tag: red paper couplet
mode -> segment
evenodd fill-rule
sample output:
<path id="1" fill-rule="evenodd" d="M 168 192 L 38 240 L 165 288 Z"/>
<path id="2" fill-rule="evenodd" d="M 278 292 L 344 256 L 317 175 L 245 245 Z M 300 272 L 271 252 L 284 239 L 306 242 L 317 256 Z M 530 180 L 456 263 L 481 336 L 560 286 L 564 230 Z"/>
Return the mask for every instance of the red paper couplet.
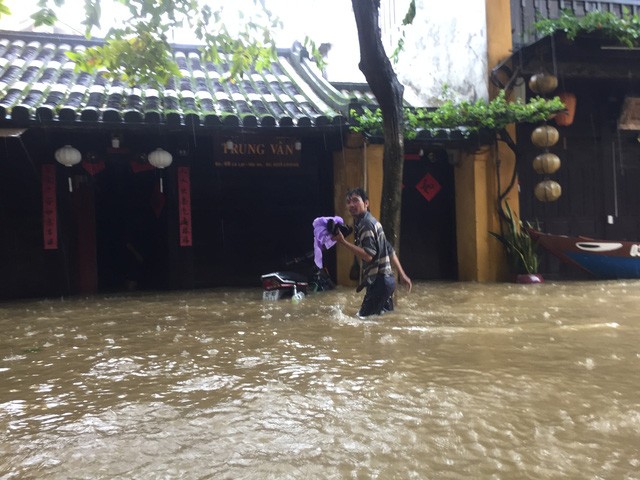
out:
<path id="1" fill-rule="evenodd" d="M 427 201 L 431 201 L 442 188 L 439 182 L 428 172 L 419 182 L 416 186 L 416 188 L 423 196 Z"/>
<path id="2" fill-rule="evenodd" d="M 179 230 L 180 246 L 192 246 L 192 233 L 191 210 L 190 181 L 190 168 L 185 166 L 180 166 L 177 171 L 178 175 L 179 215 Z"/>
<path id="3" fill-rule="evenodd" d="M 58 248 L 57 225 L 57 212 L 56 189 L 56 178 L 55 165 L 51 164 L 44 164 L 41 169 L 43 220 L 43 238 L 45 250 L 54 250 Z"/>

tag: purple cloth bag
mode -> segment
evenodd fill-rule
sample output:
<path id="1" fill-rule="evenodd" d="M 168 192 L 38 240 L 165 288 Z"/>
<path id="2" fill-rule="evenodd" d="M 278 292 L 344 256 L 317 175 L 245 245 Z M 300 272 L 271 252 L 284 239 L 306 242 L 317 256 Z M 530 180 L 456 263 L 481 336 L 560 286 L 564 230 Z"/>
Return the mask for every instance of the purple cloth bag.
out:
<path id="1" fill-rule="evenodd" d="M 314 240 L 314 262 L 319 269 L 323 267 L 322 255 L 323 249 L 329 249 L 334 246 L 336 242 L 332 239 L 332 235 L 327 228 L 328 223 L 330 220 L 337 224 L 345 224 L 344 220 L 339 216 L 332 217 L 319 217 L 313 220 Z"/>

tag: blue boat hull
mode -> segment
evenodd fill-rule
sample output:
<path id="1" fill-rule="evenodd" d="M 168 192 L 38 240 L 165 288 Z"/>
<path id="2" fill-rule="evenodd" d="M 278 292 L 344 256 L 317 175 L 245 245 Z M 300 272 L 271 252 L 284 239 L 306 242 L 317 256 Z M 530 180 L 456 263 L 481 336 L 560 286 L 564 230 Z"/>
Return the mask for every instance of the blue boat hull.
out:
<path id="1" fill-rule="evenodd" d="M 560 235 L 546 234 L 533 229 L 527 229 L 536 242 L 541 246 L 564 262 L 579 268 L 600 279 L 640 279 L 640 242 L 600 240 L 583 237 L 571 237 Z"/>
<path id="2" fill-rule="evenodd" d="M 583 253 L 567 252 L 567 256 L 582 268 L 598 278 L 609 279 L 640 278 L 640 258 L 632 258 L 607 256 L 588 253 Z"/>

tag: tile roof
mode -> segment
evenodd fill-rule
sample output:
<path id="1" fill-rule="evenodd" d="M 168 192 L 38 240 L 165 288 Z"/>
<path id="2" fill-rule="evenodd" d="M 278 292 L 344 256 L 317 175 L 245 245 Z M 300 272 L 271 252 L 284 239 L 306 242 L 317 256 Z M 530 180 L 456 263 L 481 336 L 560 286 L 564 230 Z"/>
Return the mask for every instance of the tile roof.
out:
<path id="1" fill-rule="evenodd" d="M 101 42 L 78 36 L 40 33 L 0 31 L 0 123 L 16 125 L 56 122 L 66 123 L 79 122 L 140 125 L 149 124 L 261 127 L 291 126 L 308 127 L 344 124 L 351 103 L 359 98 L 370 98 L 360 93 L 354 96 L 354 91 L 367 89 L 337 90 L 322 76 L 300 48 L 278 49 L 278 59 L 266 70 L 248 73 L 235 83 L 220 81 L 226 66 L 202 61 L 196 46 L 173 46 L 173 54 L 183 76 L 171 79 L 164 88 L 129 87 L 120 81 L 110 81 L 99 72 L 95 74 L 74 71 L 74 65 L 65 54 L 69 51 L 76 51 Z"/>

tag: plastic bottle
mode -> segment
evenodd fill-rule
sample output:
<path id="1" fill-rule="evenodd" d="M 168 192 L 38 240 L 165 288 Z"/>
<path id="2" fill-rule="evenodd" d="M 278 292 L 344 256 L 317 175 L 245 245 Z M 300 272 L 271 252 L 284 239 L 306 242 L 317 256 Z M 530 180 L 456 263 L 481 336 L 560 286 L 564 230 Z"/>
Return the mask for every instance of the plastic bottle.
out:
<path id="1" fill-rule="evenodd" d="M 293 294 L 291 300 L 292 304 L 298 304 L 305 296 L 306 295 L 302 292 L 298 292 L 296 287 L 294 284 L 293 290 Z"/>

